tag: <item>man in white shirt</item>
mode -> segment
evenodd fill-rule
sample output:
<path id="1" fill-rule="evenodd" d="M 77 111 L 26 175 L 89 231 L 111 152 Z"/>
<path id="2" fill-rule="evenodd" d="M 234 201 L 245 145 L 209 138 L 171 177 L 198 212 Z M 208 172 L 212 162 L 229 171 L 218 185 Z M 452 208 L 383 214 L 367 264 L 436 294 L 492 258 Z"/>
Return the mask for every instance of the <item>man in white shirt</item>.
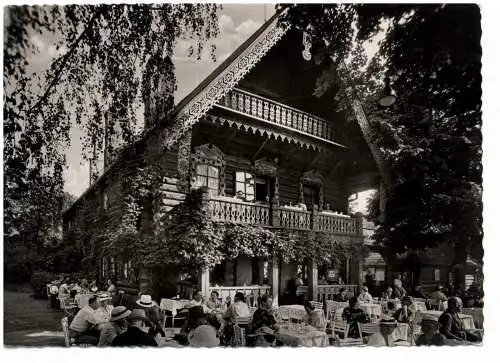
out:
<path id="1" fill-rule="evenodd" d="M 190 307 L 195 306 L 202 306 L 204 313 L 206 314 L 211 312 L 211 310 L 207 305 L 204 300 L 204 298 L 201 292 L 202 291 L 197 291 L 194 295 L 193 300 L 190 301 L 189 304 Z"/>
<path id="2" fill-rule="evenodd" d="M 100 333 L 98 329 L 99 324 L 105 323 L 104 319 L 96 314 L 98 307 L 97 296 L 90 296 L 88 305 L 83 308 L 78 312 L 69 326 L 70 336 L 75 339 L 75 343 L 80 344 L 97 344 L 99 339 Z"/>
<path id="3" fill-rule="evenodd" d="M 373 303 L 373 299 L 369 291 L 367 286 L 363 286 L 361 290 L 362 290 L 361 294 L 358 297 L 358 301 L 361 303 Z"/>

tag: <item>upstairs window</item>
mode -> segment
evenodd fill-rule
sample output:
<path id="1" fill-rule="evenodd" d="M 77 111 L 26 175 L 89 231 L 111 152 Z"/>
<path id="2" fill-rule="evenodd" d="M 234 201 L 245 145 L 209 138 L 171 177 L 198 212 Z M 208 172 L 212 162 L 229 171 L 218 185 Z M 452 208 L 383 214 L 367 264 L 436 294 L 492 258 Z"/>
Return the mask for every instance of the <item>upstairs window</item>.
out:
<path id="1" fill-rule="evenodd" d="M 312 210 L 314 206 L 314 205 L 318 205 L 320 204 L 319 197 L 319 188 L 317 187 L 305 185 L 303 188 L 303 193 L 304 203 L 307 207 L 308 210 Z"/>
<path id="2" fill-rule="evenodd" d="M 197 167 L 197 185 L 207 187 L 210 194 L 214 195 L 218 195 L 220 190 L 219 175 L 220 172 L 218 167 L 205 164 L 199 164 Z"/>
<path id="3" fill-rule="evenodd" d="M 235 190 L 237 195 L 241 195 L 246 201 L 255 201 L 255 181 L 251 173 L 245 172 L 236 172 L 236 186 Z"/>
<path id="4" fill-rule="evenodd" d="M 256 195 L 255 200 L 265 202 L 270 202 L 274 196 L 274 178 L 266 177 L 257 177 L 256 180 Z"/>

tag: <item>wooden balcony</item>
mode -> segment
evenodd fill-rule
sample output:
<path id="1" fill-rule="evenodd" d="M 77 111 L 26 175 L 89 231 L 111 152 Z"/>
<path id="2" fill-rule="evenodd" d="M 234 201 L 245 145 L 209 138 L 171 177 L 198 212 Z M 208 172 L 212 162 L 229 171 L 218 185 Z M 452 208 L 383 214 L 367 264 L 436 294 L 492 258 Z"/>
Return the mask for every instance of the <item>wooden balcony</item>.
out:
<path id="1" fill-rule="evenodd" d="M 362 230 L 359 225 L 363 221 L 352 217 L 336 214 L 329 212 L 320 212 L 316 209 L 312 211 L 304 211 L 294 207 L 284 206 L 280 206 L 276 203 L 272 205 L 265 203 L 257 203 L 247 202 L 231 197 L 216 196 L 208 197 L 208 211 L 214 221 L 223 222 L 229 222 L 241 224 L 249 224 L 258 226 L 284 228 L 295 230 L 310 230 L 335 234 L 348 235 L 357 236 Z"/>
<path id="2" fill-rule="evenodd" d="M 335 126 L 326 120 L 272 100 L 235 88 L 219 101 L 218 106 L 227 109 L 252 117 L 261 121 L 316 138 L 333 142 L 342 142 L 340 135 L 335 131 Z"/>

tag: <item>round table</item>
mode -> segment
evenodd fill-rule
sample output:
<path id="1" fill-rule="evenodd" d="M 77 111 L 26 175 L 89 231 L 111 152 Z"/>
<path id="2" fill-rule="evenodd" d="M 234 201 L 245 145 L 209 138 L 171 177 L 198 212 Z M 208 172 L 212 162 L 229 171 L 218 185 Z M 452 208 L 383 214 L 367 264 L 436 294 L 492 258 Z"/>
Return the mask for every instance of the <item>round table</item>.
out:
<path id="1" fill-rule="evenodd" d="M 176 300 L 172 299 L 161 299 L 160 304 L 160 310 L 166 310 L 171 312 L 174 318 L 177 314 L 177 310 L 183 309 L 191 300 L 183 299 Z"/>
<path id="2" fill-rule="evenodd" d="M 282 328 L 278 331 L 276 335 L 276 339 L 281 342 L 286 346 L 295 347 L 324 347 L 329 346 L 329 340 L 327 335 L 325 332 L 314 329 L 306 326 L 303 328 L 292 329 L 288 328 Z"/>

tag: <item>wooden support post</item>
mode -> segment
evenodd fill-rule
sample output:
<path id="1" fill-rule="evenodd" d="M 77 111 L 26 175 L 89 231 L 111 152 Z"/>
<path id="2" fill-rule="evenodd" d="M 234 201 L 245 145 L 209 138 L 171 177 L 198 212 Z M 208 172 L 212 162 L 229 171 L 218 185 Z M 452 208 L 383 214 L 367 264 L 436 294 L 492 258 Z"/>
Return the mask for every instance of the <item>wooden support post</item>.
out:
<path id="1" fill-rule="evenodd" d="M 201 292 L 204 297 L 207 298 L 209 297 L 209 290 L 210 282 L 209 278 L 210 274 L 209 269 L 205 269 L 200 272 L 199 281 L 198 285 Z"/>
<path id="2" fill-rule="evenodd" d="M 317 298 L 318 292 L 318 273 L 317 264 L 314 260 L 310 260 L 309 262 L 308 260 L 308 269 L 307 273 L 308 277 L 308 290 L 309 300 L 314 300 L 314 302 Z"/>
<path id="3" fill-rule="evenodd" d="M 280 225 L 280 219 L 279 202 L 277 198 L 273 198 L 271 208 L 271 218 L 272 216 L 271 225 L 274 227 L 279 227 Z"/>
<path id="4" fill-rule="evenodd" d="M 279 289 L 279 262 L 277 257 L 273 257 L 271 264 L 272 264 L 272 269 L 271 284 L 272 292 L 273 304 L 274 306 L 278 306 Z"/>
<path id="5" fill-rule="evenodd" d="M 356 221 L 356 239 L 355 243 L 359 243 L 364 244 L 363 227 L 363 215 L 360 213 L 356 213 L 355 217 Z M 360 254 L 358 257 L 358 274 L 357 278 L 359 282 L 359 283 L 360 288 L 363 284 L 363 269 L 364 257 Z"/>
<path id="6" fill-rule="evenodd" d="M 268 138 L 264 140 L 260 146 L 257 151 L 253 156 L 251 159 L 253 161 L 255 160 L 267 143 L 269 139 L 270 138 Z"/>

